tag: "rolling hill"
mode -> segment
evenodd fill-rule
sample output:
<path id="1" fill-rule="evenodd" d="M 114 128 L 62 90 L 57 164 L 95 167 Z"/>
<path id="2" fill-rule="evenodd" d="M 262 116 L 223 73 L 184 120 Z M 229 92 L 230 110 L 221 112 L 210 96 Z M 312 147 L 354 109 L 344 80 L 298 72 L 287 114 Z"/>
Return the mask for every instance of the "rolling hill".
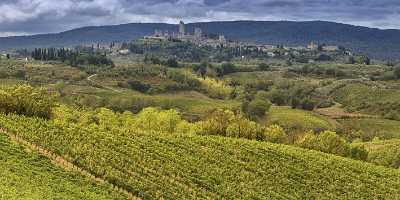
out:
<path id="1" fill-rule="evenodd" d="M 188 30 L 193 31 L 194 27 L 201 27 L 206 33 L 224 34 L 228 39 L 247 41 L 253 41 L 271 44 L 300 45 L 305 45 L 311 41 L 322 43 L 340 45 L 357 52 L 361 52 L 366 53 L 375 58 L 400 58 L 400 30 L 384 30 L 350 25 L 330 22 L 320 21 L 295 22 L 291 21 L 226 21 L 224 22 L 212 22 L 194 23 L 188 24 Z M 0 49 L 21 48 L 48 47 L 55 47 L 76 45 L 84 43 L 120 41 L 127 41 L 153 33 L 155 29 L 173 31 L 177 32 L 177 26 L 172 24 L 150 23 L 131 23 L 131 24 L 91 27 L 85 27 L 54 34 L 46 34 L 29 36 L 7 37 L 0 38 Z"/>
<path id="2" fill-rule="evenodd" d="M 108 130 L 99 129 L 94 126 L 86 128 L 70 124 L 62 124 L 49 120 L 12 115 L 1 115 L 0 116 L 0 127 L 6 128 L 9 133 L 17 133 L 21 137 L 60 155 L 84 169 L 144 199 L 289 199 L 400 199 L 400 171 L 378 166 L 372 164 L 290 146 L 240 139 L 186 134 L 136 133 L 121 131 L 116 129 Z"/>

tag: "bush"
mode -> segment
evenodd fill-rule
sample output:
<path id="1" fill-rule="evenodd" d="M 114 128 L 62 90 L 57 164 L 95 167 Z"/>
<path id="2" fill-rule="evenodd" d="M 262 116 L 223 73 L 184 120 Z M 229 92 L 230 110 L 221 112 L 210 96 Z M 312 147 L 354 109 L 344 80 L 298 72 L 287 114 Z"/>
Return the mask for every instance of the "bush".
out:
<path id="1" fill-rule="evenodd" d="M 270 65 L 269 65 L 266 63 L 261 63 L 258 65 L 258 69 L 262 71 L 268 71 L 270 69 Z"/>
<path id="2" fill-rule="evenodd" d="M 179 66 L 179 65 L 178 61 L 174 58 L 169 58 L 166 62 L 166 66 L 173 68 L 178 68 Z"/>
<path id="3" fill-rule="evenodd" d="M 317 135 L 312 132 L 307 133 L 303 138 L 303 139 L 298 142 L 298 145 L 301 147 L 311 149 L 342 156 L 349 156 L 350 152 L 350 147 L 348 143 L 343 139 L 338 136 L 335 132 L 327 131 L 325 131 L 318 135 Z"/>
<path id="4" fill-rule="evenodd" d="M 259 136 L 261 131 L 260 126 L 256 123 L 245 118 L 243 116 L 237 115 L 231 122 L 227 128 L 226 133 L 226 135 L 230 137 L 243 138 L 250 139 L 252 140 L 259 139 L 258 136 Z"/>
<path id="5" fill-rule="evenodd" d="M 21 85 L 14 87 L 8 88 L 4 90 L 0 90 L 0 112 L 9 113 L 14 113 L 34 117 L 32 116 L 43 118 L 51 118 L 52 108 L 55 106 L 54 101 L 54 97 L 50 95 L 43 89 L 36 89 L 28 85 Z"/>
<path id="6" fill-rule="evenodd" d="M 180 114 L 175 110 L 160 110 L 156 108 L 149 107 L 144 109 L 140 112 L 135 120 L 134 125 L 136 127 L 142 130 L 147 131 L 152 131 L 164 133 L 174 133 L 177 128 L 178 124 L 182 123 L 183 119 L 182 121 Z"/>
<path id="7" fill-rule="evenodd" d="M 131 89 L 144 93 L 145 93 L 152 87 L 149 84 L 143 83 L 139 81 L 135 80 L 131 80 L 127 82 L 129 83 L 128 84 Z"/>
<path id="8" fill-rule="evenodd" d="M 277 125 L 272 125 L 270 126 L 265 128 L 264 133 L 264 141 L 266 141 L 274 143 L 281 143 L 283 144 L 288 142 L 288 137 L 283 128 Z"/>
<path id="9" fill-rule="evenodd" d="M 221 66 L 219 74 L 219 76 L 221 76 L 232 73 L 236 72 L 236 66 L 234 64 L 230 63 L 223 63 Z"/>
<path id="10" fill-rule="evenodd" d="M 394 76 L 398 79 L 400 79 L 400 65 L 396 65 L 396 66 L 393 73 L 394 73 Z"/>
<path id="11" fill-rule="evenodd" d="M 219 109 L 215 111 L 204 121 L 200 122 L 199 123 L 199 127 L 201 128 L 200 133 L 200 134 L 207 135 L 216 135 L 227 136 L 226 131 L 230 124 L 235 118 L 235 114 L 232 111 L 228 110 L 223 110 Z"/>
<path id="12" fill-rule="evenodd" d="M 270 106 L 271 108 L 272 103 L 267 100 L 257 99 L 256 99 L 252 101 L 248 104 L 247 112 L 248 112 L 247 114 L 252 117 L 261 117 L 265 115 L 268 110 L 269 112 Z"/>
<path id="13" fill-rule="evenodd" d="M 351 145 L 350 150 L 350 157 L 354 159 L 359 160 L 366 161 L 368 158 L 368 152 L 363 145 L 355 144 L 356 145 Z"/>
<path id="14" fill-rule="evenodd" d="M 311 111 L 315 109 L 314 108 L 316 107 L 316 102 L 308 98 L 305 98 L 301 103 L 301 107 L 302 109 Z"/>

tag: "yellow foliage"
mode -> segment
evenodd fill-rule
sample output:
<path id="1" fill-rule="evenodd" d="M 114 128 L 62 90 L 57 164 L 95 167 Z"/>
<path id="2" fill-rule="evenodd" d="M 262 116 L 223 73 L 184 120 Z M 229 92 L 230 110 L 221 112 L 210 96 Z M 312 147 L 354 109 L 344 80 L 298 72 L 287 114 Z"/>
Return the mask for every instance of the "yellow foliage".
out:
<path id="1" fill-rule="evenodd" d="M 151 131 L 167 133 L 173 133 L 175 130 L 177 126 L 182 120 L 180 114 L 175 110 L 160 110 L 156 108 L 149 107 L 142 110 L 135 119 L 134 126 L 142 130 L 147 131 Z"/>
<path id="2" fill-rule="evenodd" d="M 278 125 L 272 125 L 270 126 L 265 128 L 264 133 L 264 140 L 269 142 L 278 143 L 287 143 L 288 141 L 288 137 L 286 133 L 283 128 Z"/>
<path id="3" fill-rule="evenodd" d="M 256 123 L 245 118 L 243 116 L 237 115 L 233 121 L 231 122 L 227 128 L 226 133 L 227 131 L 227 136 L 232 137 L 240 138 L 255 139 L 262 139 L 260 138 L 259 138 L 260 126 Z"/>

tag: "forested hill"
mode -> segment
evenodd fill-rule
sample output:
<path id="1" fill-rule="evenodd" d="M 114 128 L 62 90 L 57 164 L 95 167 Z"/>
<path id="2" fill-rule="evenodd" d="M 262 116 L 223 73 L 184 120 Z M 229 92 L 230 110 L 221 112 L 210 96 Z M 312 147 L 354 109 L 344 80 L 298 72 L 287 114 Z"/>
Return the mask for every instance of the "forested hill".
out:
<path id="1" fill-rule="evenodd" d="M 400 30 L 385 30 L 321 21 L 298 22 L 282 21 L 271 22 L 269 21 L 232 21 L 230 22 L 209 22 L 188 24 L 189 31 L 193 31 L 194 27 L 201 27 L 206 33 L 224 34 L 230 39 L 246 41 L 254 41 L 272 44 L 299 45 L 305 45 L 311 41 L 322 43 L 341 45 L 356 52 L 364 52 L 376 58 L 400 58 Z M 26 48 L 50 46 L 54 47 L 75 45 L 83 43 L 98 42 L 125 41 L 141 37 L 153 33 L 155 29 L 177 31 L 177 26 L 169 24 L 141 23 L 134 23 L 121 25 L 90 27 L 86 27 L 60 33 L 28 36 L 0 38 L 0 49 L 17 48 Z"/>

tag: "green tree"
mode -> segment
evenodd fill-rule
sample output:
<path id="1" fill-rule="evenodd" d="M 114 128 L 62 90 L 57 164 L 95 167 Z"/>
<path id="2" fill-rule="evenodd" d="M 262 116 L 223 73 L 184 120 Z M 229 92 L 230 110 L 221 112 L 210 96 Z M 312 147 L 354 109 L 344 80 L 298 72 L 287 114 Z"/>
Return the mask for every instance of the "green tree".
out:
<path id="1" fill-rule="evenodd" d="M 399 79 L 400 79 L 400 63 L 398 66 L 397 64 L 394 68 L 394 72 L 393 72 L 396 78 Z"/>
<path id="2" fill-rule="evenodd" d="M 346 63 L 349 64 L 355 64 L 356 62 L 355 58 L 352 56 L 348 57 L 348 58 Z"/>
<path id="3" fill-rule="evenodd" d="M 179 66 L 179 65 L 178 61 L 174 58 L 170 58 L 166 61 L 166 65 L 169 67 L 174 68 L 178 68 Z"/>
<path id="4" fill-rule="evenodd" d="M 267 100 L 257 99 L 253 100 L 248 104 L 248 115 L 252 117 L 261 117 L 265 115 L 268 110 L 269 112 L 270 106 L 271 108 L 272 103 Z"/>
<path id="5" fill-rule="evenodd" d="M 268 71 L 270 69 L 270 65 L 266 63 L 261 63 L 258 65 L 258 69 L 262 71 Z"/>
<path id="6" fill-rule="evenodd" d="M 360 56 L 358 56 L 356 60 L 358 64 L 362 64 L 369 65 L 371 64 L 371 61 L 369 57 L 364 55 Z"/>

